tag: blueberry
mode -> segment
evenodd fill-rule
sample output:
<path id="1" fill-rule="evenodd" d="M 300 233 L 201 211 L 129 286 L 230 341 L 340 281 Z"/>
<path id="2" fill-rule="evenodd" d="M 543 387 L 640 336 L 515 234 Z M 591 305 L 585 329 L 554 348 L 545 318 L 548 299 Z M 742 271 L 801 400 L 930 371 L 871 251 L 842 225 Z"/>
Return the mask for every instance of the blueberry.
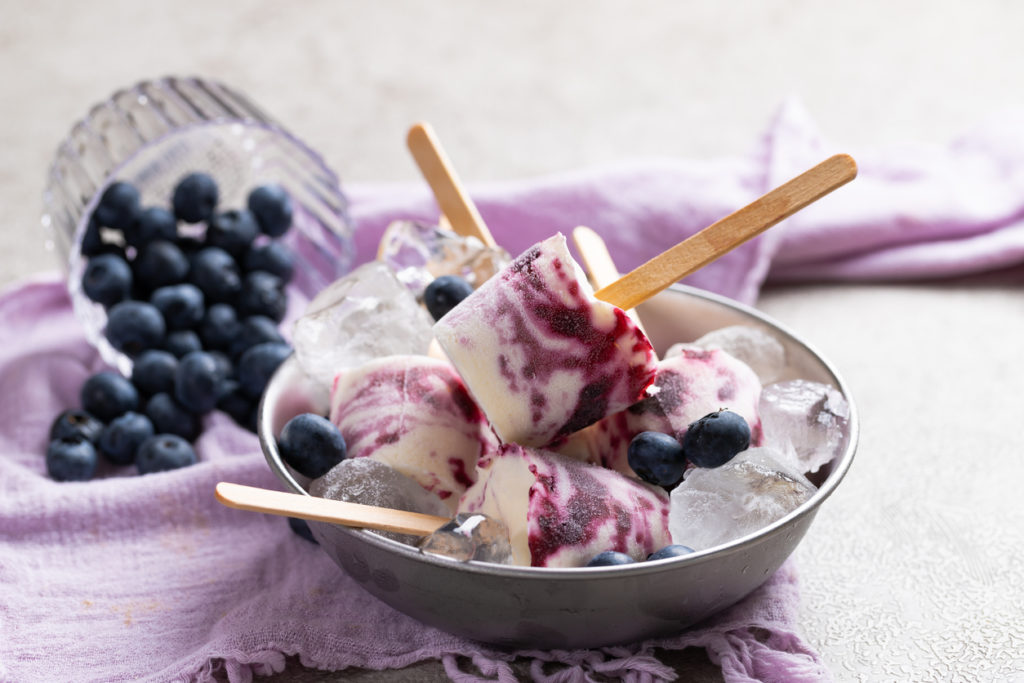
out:
<path id="1" fill-rule="evenodd" d="M 242 354 L 238 364 L 238 377 L 242 391 L 252 398 L 259 398 L 262 394 L 271 377 L 277 369 L 291 353 L 291 348 L 287 344 L 268 342 L 255 345 Z"/>
<path id="2" fill-rule="evenodd" d="M 435 320 L 439 320 L 473 291 L 472 286 L 463 278 L 453 275 L 442 275 L 432 281 L 426 288 L 424 292 L 424 302 L 428 310 Z"/>
<path id="3" fill-rule="evenodd" d="M 202 350 L 203 346 L 200 338 L 194 330 L 179 330 L 168 333 L 161 347 L 179 359 L 192 352 Z"/>
<path id="4" fill-rule="evenodd" d="M 144 413 L 152 422 L 157 433 L 174 434 L 192 442 L 200 434 L 201 428 L 199 418 L 177 403 L 171 394 L 162 392 L 154 395 L 146 402 Z"/>
<path id="5" fill-rule="evenodd" d="M 174 395 L 180 405 L 195 414 L 205 414 L 214 408 L 220 395 L 223 391 L 225 378 L 222 365 L 209 353 L 202 351 L 193 351 L 180 359 L 176 374 Z"/>
<path id="6" fill-rule="evenodd" d="M 326 418 L 312 413 L 303 413 L 292 418 L 285 424 L 278 439 L 278 447 L 282 457 L 287 464 L 300 473 L 310 478 L 320 477 L 344 459 L 346 455 L 346 443 L 338 427 Z"/>
<path id="7" fill-rule="evenodd" d="M 751 433 L 748 423 L 740 414 L 727 410 L 721 410 L 709 414 L 690 424 L 682 442 L 683 450 L 687 459 L 697 467 L 714 468 L 725 464 L 737 454 L 747 449 L 750 445 Z"/>
<path id="8" fill-rule="evenodd" d="M 667 434 L 651 431 L 638 433 L 631 441 L 627 450 L 627 460 L 629 465 L 640 478 L 649 483 L 665 487 L 673 487 L 682 480 L 686 465 L 682 447 L 676 439 Z"/>
<path id="9" fill-rule="evenodd" d="M 135 462 L 140 474 L 146 474 L 177 469 L 195 464 L 197 460 L 196 454 L 189 442 L 179 436 L 171 434 L 158 434 L 148 438 L 139 446 L 136 456 Z"/>
<path id="10" fill-rule="evenodd" d="M 245 276 L 238 299 L 237 307 L 240 315 L 246 316 L 261 315 L 278 322 L 283 319 L 287 309 L 287 297 L 282 280 L 269 272 L 261 271 L 252 271 Z"/>
<path id="11" fill-rule="evenodd" d="M 284 343 L 284 339 L 274 321 L 264 316 L 250 316 L 242 321 L 240 330 L 228 349 L 233 356 L 240 357 L 246 350 L 260 343 Z"/>
<path id="12" fill-rule="evenodd" d="M 145 416 L 136 412 L 128 412 L 111 421 L 103 430 L 99 443 L 99 452 L 110 462 L 116 465 L 127 465 L 133 463 L 137 449 L 146 439 L 154 435 L 154 428 L 152 422 Z"/>
<path id="13" fill-rule="evenodd" d="M 242 391 L 240 385 L 237 381 L 229 380 L 225 382 L 225 388 L 217 403 L 217 408 L 231 417 L 238 424 L 255 432 L 255 424 L 254 420 L 257 402 Z"/>
<path id="14" fill-rule="evenodd" d="M 152 349 L 143 352 L 134 360 L 131 380 L 142 395 L 149 396 L 162 392 L 173 392 L 174 379 L 178 361 L 176 356 L 166 350 Z"/>
<path id="15" fill-rule="evenodd" d="M 113 254 L 100 254 L 89 259 L 82 278 L 82 289 L 88 298 L 104 306 L 109 307 L 125 299 L 130 298 L 133 282 L 132 269 L 123 257 Z"/>
<path id="16" fill-rule="evenodd" d="M 88 221 L 79 245 L 81 255 L 88 257 L 95 256 L 104 253 L 105 243 L 102 236 L 101 228 L 93 213 Z"/>
<path id="17" fill-rule="evenodd" d="M 80 391 L 81 404 L 83 409 L 101 421 L 105 423 L 127 412 L 136 410 L 140 401 L 137 389 L 125 378 L 119 374 L 109 371 L 102 371 L 88 378 L 83 385 Z"/>
<path id="18" fill-rule="evenodd" d="M 164 240 L 156 240 L 145 245 L 141 248 L 133 263 L 133 270 L 135 279 L 143 289 L 152 291 L 164 286 L 177 284 L 186 281 L 190 268 L 189 260 L 182 251 L 175 243 Z"/>
<path id="19" fill-rule="evenodd" d="M 235 378 L 235 370 L 234 363 L 229 355 L 221 351 L 215 350 L 211 350 L 206 352 L 214 359 L 218 366 L 218 370 L 224 378 Z"/>
<path id="20" fill-rule="evenodd" d="M 310 542 L 318 545 L 318 542 L 313 535 L 307 522 L 302 519 L 289 517 L 288 520 L 289 526 L 293 533 Z"/>
<path id="21" fill-rule="evenodd" d="M 249 194 L 247 204 L 250 211 L 254 214 L 262 232 L 272 237 L 279 237 L 285 234 L 291 226 L 293 215 L 293 208 L 290 196 L 282 186 L 275 184 L 267 184 L 255 188 Z"/>
<path id="22" fill-rule="evenodd" d="M 102 422 L 88 412 L 78 409 L 70 409 L 60 413 L 51 425 L 49 436 L 50 440 L 82 438 L 93 443 L 97 443 L 104 426 Z"/>
<path id="23" fill-rule="evenodd" d="M 129 300 L 117 304 L 109 310 L 105 334 L 113 347 L 133 358 L 146 350 L 159 347 L 166 333 L 166 327 L 163 316 L 155 306 L 145 302 Z"/>
<path id="24" fill-rule="evenodd" d="M 646 560 L 651 561 L 683 556 L 694 553 L 693 549 L 685 545 L 671 544 L 651 553 Z"/>
<path id="25" fill-rule="evenodd" d="M 594 556 L 585 566 L 589 567 L 612 566 L 623 565 L 635 563 L 635 560 L 630 556 L 624 553 L 615 551 L 604 551 Z"/>
<path id="26" fill-rule="evenodd" d="M 268 272 L 280 278 L 283 283 L 289 282 L 294 274 L 295 257 L 291 250 L 279 242 L 273 241 L 266 244 L 253 247 L 246 254 L 244 258 L 244 266 L 247 271 L 263 271 Z"/>
<path id="27" fill-rule="evenodd" d="M 194 285 L 186 283 L 158 288 L 150 297 L 150 302 L 160 311 L 163 316 L 168 330 L 191 329 L 200 323 L 205 312 L 204 298 L 201 290 Z"/>
<path id="28" fill-rule="evenodd" d="M 241 331 L 242 325 L 237 316 L 235 309 L 231 305 L 223 303 L 212 304 L 207 308 L 203 319 L 197 329 L 205 349 L 227 350 Z"/>
<path id="29" fill-rule="evenodd" d="M 137 219 L 130 228 L 123 230 L 126 243 L 132 246 L 139 247 L 157 240 L 174 242 L 177 238 L 177 220 L 172 212 L 162 207 L 154 206 L 143 209 L 139 214 Z"/>
<path id="30" fill-rule="evenodd" d="M 215 214 L 209 221 L 206 234 L 206 241 L 209 246 L 218 247 L 223 249 L 235 257 L 241 256 L 249 249 L 260 230 L 255 218 L 251 212 L 246 210 L 231 210 Z"/>
<path id="31" fill-rule="evenodd" d="M 173 190 L 172 201 L 173 211 L 177 218 L 188 223 L 197 223 L 209 219 L 216 207 L 219 196 L 218 184 L 208 174 L 196 172 L 188 175 L 181 179 Z"/>
<path id="32" fill-rule="evenodd" d="M 93 215 L 101 226 L 108 227 L 123 231 L 129 229 L 137 218 L 140 211 L 140 197 L 138 189 L 130 183 L 122 181 L 117 181 L 108 186 L 103 193 Z"/>
<path id="33" fill-rule="evenodd" d="M 56 439 L 50 442 L 48 446 L 45 459 L 47 471 L 50 477 L 57 481 L 87 481 L 94 475 L 98 460 L 95 446 L 89 440 L 79 437 L 73 437 L 65 439 Z"/>
<path id="34" fill-rule="evenodd" d="M 241 290 L 242 283 L 237 264 L 229 253 L 217 247 L 206 247 L 195 254 L 193 259 L 190 280 L 202 290 L 208 303 L 232 302 Z"/>

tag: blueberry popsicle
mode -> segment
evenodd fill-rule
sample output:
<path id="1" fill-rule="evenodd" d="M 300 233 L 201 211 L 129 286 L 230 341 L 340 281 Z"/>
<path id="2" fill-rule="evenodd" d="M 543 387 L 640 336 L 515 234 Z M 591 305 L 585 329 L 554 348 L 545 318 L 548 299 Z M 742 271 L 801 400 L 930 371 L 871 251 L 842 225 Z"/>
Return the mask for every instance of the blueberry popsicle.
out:
<path id="1" fill-rule="evenodd" d="M 543 447 L 640 400 L 654 378 L 656 357 L 648 339 L 622 309 L 593 297 L 591 286 L 569 252 L 564 236 L 559 233 L 527 250 L 438 321 L 432 329 L 502 442 Z"/>
<path id="2" fill-rule="evenodd" d="M 496 448 L 497 443 L 478 407 L 471 398 L 458 375 L 449 363 L 426 356 L 396 355 L 374 359 L 354 369 L 342 370 L 335 379 L 331 392 L 330 419 L 338 426 L 346 440 L 349 457 L 369 457 L 389 465 L 437 495 L 454 511 L 460 496 L 475 479 L 476 462 L 483 454 Z"/>
<path id="3" fill-rule="evenodd" d="M 639 561 L 670 543 L 668 494 L 663 490 L 598 466 L 588 465 L 546 450 L 525 448 L 517 444 L 504 444 L 496 452 L 482 458 L 478 466 L 478 481 L 462 496 L 459 512 L 478 512 L 501 521 L 508 528 L 514 564 L 542 567 L 580 567 L 601 551 L 613 550 L 625 553 Z"/>

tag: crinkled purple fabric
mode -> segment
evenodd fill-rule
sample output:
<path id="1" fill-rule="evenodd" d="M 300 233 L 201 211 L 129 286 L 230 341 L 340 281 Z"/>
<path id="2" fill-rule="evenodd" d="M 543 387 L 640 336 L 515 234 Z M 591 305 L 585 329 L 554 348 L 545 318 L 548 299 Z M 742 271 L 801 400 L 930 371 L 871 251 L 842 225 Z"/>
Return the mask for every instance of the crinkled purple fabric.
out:
<path id="1" fill-rule="evenodd" d="M 70 680 L 85 681 L 210 679 L 217 676 L 240 682 L 283 668 L 286 655 L 298 655 L 307 666 L 336 670 L 348 667 L 398 668 L 426 659 L 442 659 L 453 680 L 515 680 L 507 654 L 422 625 L 371 597 L 315 547 L 291 533 L 284 519 L 225 509 L 212 496 L 218 480 L 276 488 L 254 437 L 217 412 L 210 416 L 197 446 L 201 463 L 182 470 L 138 477 L 131 468 L 109 469 L 88 483 L 56 483 L 46 478 L 43 457 L 49 423 L 60 410 L 77 406 L 81 382 L 103 366 L 73 315 L 63 286 L 54 274 L 21 284 L 0 295 L 0 681 Z M 836 151 L 851 152 L 860 163 L 859 179 L 691 277 L 689 283 L 750 303 L 765 281 L 900 279 L 959 275 L 1019 265 L 1024 258 L 1024 125 L 1012 118 L 999 119 L 944 148 L 863 152 L 834 148 L 819 135 L 797 103 L 784 106 L 756 151 L 745 158 L 711 161 L 647 161 L 532 180 L 469 186 L 497 239 L 515 253 L 551 233 L 585 224 L 604 234 L 622 270 L 629 269 Z M 657 660 L 655 648 L 704 647 L 729 681 L 821 681 L 830 675 L 798 631 L 798 580 L 790 560 L 758 590 L 730 609 L 673 638 L 580 652 L 524 652 L 539 680 L 582 680 L 597 673 L 639 681 L 670 680 L 678 675 Z M 348 187 L 360 261 L 373 257 L 381 231 L 394 218 L 436 219 L 436 209 L 423 187 Z M 547 662 L 563 663 L 554 674 Z"/>

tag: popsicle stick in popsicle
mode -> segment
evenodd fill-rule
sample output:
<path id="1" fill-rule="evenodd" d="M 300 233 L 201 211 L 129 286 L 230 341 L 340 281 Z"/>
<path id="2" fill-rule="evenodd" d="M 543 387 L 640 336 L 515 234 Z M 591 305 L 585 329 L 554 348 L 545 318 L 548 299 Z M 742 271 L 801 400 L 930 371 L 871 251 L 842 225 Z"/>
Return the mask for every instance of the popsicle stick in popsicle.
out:
<path id="1" fill-rule="evenodd" d="M 457 234 L 477 237 L 485 246 L 494 248 L 496 243 L 474 204 L 458 178 L 452 165 L 440 144 L 430 124 L 420 122 L 412 126 L 407 135 L 407 145 L 420 170 L 434 194 L 442 213 L 446 217 Z"/>
<path id="2" fill-rule="evenodd" d="M 221 482 L 216 485 L 215 494 L 218 501 L 228 507 L 244 510 L 363 528 L 422 536 L 428 535 L 450 521 L 448 518 L 406 511 L 346 502 L 258 488 L 227 482 Z"/>
<path id="3" fill-rule="evenodd" d="M 603 288 L 618 280 L 621 276 L 603 239 L 596 231 L 585 226 L 577 226 L 572 233 L 572 237 L 593 286 L 597 289 Z M 638 314 L 635 309 L 627 309 L 626 312 L 643 332 L 644 329 Z"/>
<path id="4" fill-rule="evenodd" d="M 597 298 L 627 310 L 634 307 L 786 218 L 855 178 L 857 173 L 856 163 L 849 155 L 839 154 L 831 157 L 764 195 L 750 204 L 725 217 L 664 252 L 612 283 L 594 292 Z"/>

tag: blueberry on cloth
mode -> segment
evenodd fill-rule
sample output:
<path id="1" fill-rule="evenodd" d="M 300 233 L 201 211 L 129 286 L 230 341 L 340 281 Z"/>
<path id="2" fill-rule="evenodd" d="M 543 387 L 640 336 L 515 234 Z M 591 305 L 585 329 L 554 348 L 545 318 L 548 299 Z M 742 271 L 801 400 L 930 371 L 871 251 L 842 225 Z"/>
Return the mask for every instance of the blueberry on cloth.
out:
<path id="1" fill-rule="evenodd" d="M 154 430 L 159 434 L 174 434 L 191 442 L 198 437 L 201 431 L 200 418 L 179 405 L 171 394 L 162 392 L 152 396 L 146 403 L 144 412 L 154 425 Z"/>
<path id="2" fill-rule="evenodd" d="M 95 446 L 85 438 L 79 437 L 72 437 L 64 439 L 55 439 L 49 443 L 45 458 L 47 472 L 50 477 L 57 481 L 87 481 L 94 475 L 98 460 Z"/>
<path id="3" fill-rule="evenodd" d="M 225 303 L 217 303 L 207 307 L 203 319 L 197 329 L 205 349 L 227 350 L 241 331 L 242 325 L 233 306 Z"/>
<path id="4" fill-rule="evenodd" d="M 181 437 L 173 434 L 157 434 L 146 439 L 138 448 L 135 463 L 140 474 L 146 474 L 177 469 L 195 464 L 198 460 L 190 443 Z"/>
<path id="5" fill-rule="evenodd" d="M 694 553 L 693 549 L 687 546 L 679 544 L 671 544 L 653 552 L 648 556 L 647 560 L 651 561 L 683 556 Z"/>
<path id="6" fill-rule="evenodd" d="M 205 247 L 194 255 L 191 264 L 190 281 L 202 290 L 208 303 L 227 302 L 232 302 L 242 289 L 242 281 L 237 264 L 229 253 L 218 247 Z"/>
<path id="7" fill-rule="evenodd" d="M 304 519 L 288 517 L 289 526 L 294 533 L 304 539 L 314 544 L 318 544 L 318 542 L 313 535 L 307 522 Z"/>
<path id="8" fill-rule="evenodd" d="M 146 302 L 128 300 L 117 304 L 109 310 L 105 334 L 112 346 L 133 358 L 146 350 L 160 347 L 166 333 L 166 325 L 163 317 L 156 307 Z"/>
<path id="9" fill-rule="evenodd" d="M 472 286 L 463 278 L 453 275 L 442 275 L 432 281 L 426 288 L 424 292 L 424 303 L 434 320 L 438 320 L 473 292 Z"/>
<path id="10" fill-rule="evenodd" d="M 140 195 L 138 189 L 130 183 L 122 181 L 116 181 L 107 187 L 104 191 L 95 210 L 93 215 L 100 225 L 123 231 L 130 228 L 137 218 L 140 212 Z"/>
<path id="11" fill-rule="evenodd" d="M 690 424 L 682 442 L 683 451 L 687 459 L 698 467 L 713 468 L 721 466 L 749 447 L 751 436 L 749 425 L 741 415 L 728 410 L 721 410 L 709 414 Z"/>
<path id="12" fill-rule="evenodd" d="M 203 346 L 201 340 L 196 332 L 192 330 L 178 330 L 168 334 L 165 339 L 162 348 L 170 353 L 179 359 L 192 352 L 202 350 Z"/>
<path id="13" fill-rule="evenodd" d="M 260 397 L 271 377 L 277 369 L 292 352 L 291 346 L 282 343 L 268 342 L 255 345 L 243 353 L 238 362 L 238 377 L 243 393 L 255 399 Z"/>
<path id="14" fill-rule="evenodd" d="M 255 426 L 253 419 L 256 408 L 256 401 L 245 394 L 236 380 L 226 380 L 225 388 L 217 402 L 217 408 L 231 417 L 237 424 L 253 431 Z"/>
<path id="15" fill-rule="evenodd" d="M 261 315 L 278 322 L 283 319 L 287 309 L 287 297 L 282 280 L 269 272 L 261 271 L 253 271 L 245 275 L 240 293 L 238 297 L 237 308 L 240 315 L 244 316 Z"/>
<path id="16" fill-rule="evenodd" d="M 143 395 L 150 396 L 162 392 L 173 392 L 175 374 L 178 362 L 178 358 L 168 351 L 159 349 L 152 349 L 143 352 L 134 360 L 131 377 L 131 381 Z"/>
<path id="17" fill-rule="evenodd" d="M 250 348 L 261 343 L 286 343 L 274 321 L 267 317 L 258 315 L 246 318 L 242 321 L 240 330 L 228 349 L 232 355 L 239 357 Z"/>
<path id="18" fill-rule="evenodd" d="M 145 415 L 135 412 L 128 412 L 111 421 L 104 429 L 101 435 L 99 443 L 99 451 L 107 460 L 116 465 L 128 465 L 134 462 L 137 449 L 145 440 L 154 435 L 155 431 L 151 421 Z"/>
<path id="19" fill-rule="evenodd" d="M 204 298 L 201 290 L 193 284 L 184 283 L 162 287 L 154 291 L 150 297 L 150 301 L 163 315 L 168 330 L 180 330 L 193 328 L 201 322 L 205 313 Z"/>
<path id="20" fill-rule="evenodd" d="M 104 426 L 102 422 L 92 415 L 84 410 L 76 409 L 69 409 L 60 413 L 51 424 L 49 435 L 50 440 L 82 438 L 94 444 L 98 441 Z"/>
<path id="21" fill-rule="evenodd" d="M 278 241 L 272 241 L 265 244 L 253 247 L 245 254 L 243 264 L 246 271 L 263 271 L 268 272 L 280 278 L 283 283 L 289 282 L 294 274 L 295 258 L 294 253 Z"/>
<path id="22" fill-rule="evenodd" d="M 177 220 L 172 212 L 162 207 L 154 206 L 143 209 L 139 214 L 137 219 L 130 228 L 124 230 L 125 242 L 131 246 L 140 247 L 153 241 L 160 240 L 174 242 L 177 238 Z"/>
<path id="23" fill-rule="evenodd" d="M 172 207 L 177 218 L 188 223 L 197 223 L 209 219 L 216 207 L 219 196 L 219 191 L 216 181 L 207 173 L 196 172 L 187 175 L 178 182 L 173 191 L 172 198 Z"/>
<path id="24" fill-rule="evenodd" d="M 664 487 L 673 487 L 682 480 L 686 465 L 683 448 L 677 440 L 670 435 L 653 431 L 646 431 L 638 434 L 632 439 L 627 449 L 627 463 L 640 478 L 649 483 Z"/>
<path id="25" fill-rule="evenodd" d="M 610 566 L 622 565 L 635 563 L 635 560 L 630 556 L 624 553 L 615 551 L 604 551 L 594 556 L 585 566 L 589 567 Z"/>
<path id="26" fill-rule="evenodd" d="M 152 291 L 164 286 L 177 284 L 186 281 L 190 268 L 189 260 L 182 251 L 175 243 L 164 240 L 156 240 L 145 245 L 141 248 L 133 263 L 133 270 L 135 281 L 144 289 Z"/>
<path id="27" fill-rule="evenodd" d="M 304 413 L 291 418 L 285 425 L 278 439 L 278 447 L 282 457 L 288 465 L 303 475 L 314 479 L 320 477 L 344 459 L 346 455 L 346 444 L 343 436 L 336 425 L 322 416 L 311 413 Z"/>
<path id="28" fill-rule="evenodd" d="M 212 355 L 204 351 L 193 351 L 180 359 L 176 373 L 174 395 L 180 405 L 194 414 L 204 414 L 214 409 L 221 394 L 225 390 L 224 383 L 226 377 L 223 365 Z"/>
<path id="29" fill-rule="evenodd" d="M 272 237 L 279 237 L 285 234 L 291 226 L 293 215 L 293 208 L 290 196 L 279 184 L 267 184 L 254 188 L 249 194 L 247 204 L 249 209 L 256 218 L 262 232 Z"/>
<path id="30" fill-rule="evenodd" d="M 259 233 L 260 229 L 256 219 L 250 211 L 234 209 L 214 214 L 208 223 L 206 234 L 206 244 L 223 249 L 235 257 L 242 256 L 249 248 Z"/>
<path id="31" fill-rule="evenodd" d="M 107 253 L 95 256 L 89 259 L 82 278 L 82 290 L 90 300 L 97 302 L 105 307 L 109 307 L 125 299 L 130 298 L 133 282 L 133 276 L 131 267 L 125 259 L 119 255 Z"/>
<path id="32" fill-rule="evenodd" d="M 103 371 L 89 377 L 83 385 L 80 391 L 81 404 L 83 409 L 104 423 L 108 422 L 127 412 L 136 410 L 139 403 L 138 391 L 131 382 L 119 374 L 109 371 Z"/>

